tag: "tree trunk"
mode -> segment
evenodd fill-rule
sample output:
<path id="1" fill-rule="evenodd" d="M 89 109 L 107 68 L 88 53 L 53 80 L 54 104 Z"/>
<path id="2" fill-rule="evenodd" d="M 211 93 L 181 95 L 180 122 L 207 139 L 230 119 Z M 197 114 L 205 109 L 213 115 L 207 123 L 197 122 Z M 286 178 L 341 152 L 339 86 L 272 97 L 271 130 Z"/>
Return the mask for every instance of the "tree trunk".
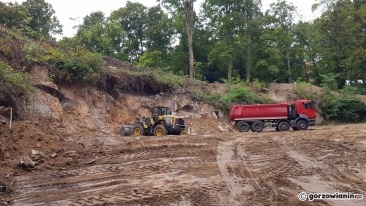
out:
<path id="1" fill-rule="evenodd" d="M 195 78 L 194 75 L 195 77 L 194 73 L 195 75 L 194 61 L 193 46 L 193 42 L 192 38 L 193 38 L 192 34 L 188 37 L 188 41 L 189 57 L 189 68 L 190 78 L 193 79 Z"/>
<path id="2" fill-rule="evenodd" d="M 233 61 L 230 61 L 228 65 L 228 83 L 230 83 L 232 79 L 233 65 Z"/>
<path id="3" fill-rule="evenodd" d="M 186 14 L 186 24 L 188 40 L 189 58 L 189 69 L 190 79 L 194 79 L 195 77 L 194 59 L 193 44 L 193 38 L 194 20 L 194 15 L 193 4 L 193 0 L 187 0 L 183 3 L 185 4 L 184 6 Z"/>
<path id="4" fill-rule="evenodd" d="M 287 62 L 288 72 L 289 76 L 288 83 L 292 83 L 290 81 L 292 80 L 291 65 L 290 57 L 289 50 L 287 50 L 287 56 L 286 54 Z"/>
<path id="5" fill-rule="evenodd" d="M 247 38 L 247 43 L 248 41 L 247 48 L 247 56 L 246 73 L 246 82 L 249 83 L 250 83 L 251 79 L 251 75 L 252 59 L 252 36 L 250 31 L 248 31 Z"/>

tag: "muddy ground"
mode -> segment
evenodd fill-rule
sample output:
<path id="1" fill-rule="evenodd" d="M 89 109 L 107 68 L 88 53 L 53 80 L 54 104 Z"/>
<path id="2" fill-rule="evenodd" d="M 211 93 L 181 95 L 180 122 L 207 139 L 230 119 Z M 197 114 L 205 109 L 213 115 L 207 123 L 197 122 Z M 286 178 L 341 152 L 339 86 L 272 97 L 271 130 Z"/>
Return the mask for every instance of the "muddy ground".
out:
<path id="1" fill-rule="evenodd" d="M 366 199 L 360 200 L 333 200 L 299 201 L 298 196 L 300 192 L 324 193 L 347 192 L 366 195 L 366 124 L 334 125 L 314 127 L 307 131 L 277 132 L 273 130 L 267 130 L 260 133 L 216 133 L 205 135 L 196 135 L 168 136 L 163 138 L 151 137 L 122 137 L 117 135 L 95 138 L 91 140 L 84 139 L 64 138 L 65 145 L 74 145 L 74 147 L 66 146 L 61 149 L 44 154 L 44 161 L 29 172 L 20 168 L 8 174 L 10 193 L 0 195 L 0 205 L 179 205 L 366 205 Z M 11 160 L 5 160 L 1 164 L 16 167 Z"/>

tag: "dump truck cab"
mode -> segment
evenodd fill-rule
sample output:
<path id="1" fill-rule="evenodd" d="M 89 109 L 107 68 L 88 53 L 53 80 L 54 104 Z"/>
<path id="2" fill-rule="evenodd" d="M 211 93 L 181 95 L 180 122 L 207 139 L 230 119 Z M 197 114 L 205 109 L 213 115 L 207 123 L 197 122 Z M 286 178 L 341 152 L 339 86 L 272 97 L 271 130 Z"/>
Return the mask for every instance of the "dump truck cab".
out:
<path id="1" fill-rule="evenodd" d="M 309 122 L 309 126 L 315 126 L 316 115 L 315 106 L 315 101 L 308 100 L 304 99 L 306 100 L 298 100 L 294 102 L 289 105 L 289 119 L 293 120 L 300 119 L 305 119 Z"/>

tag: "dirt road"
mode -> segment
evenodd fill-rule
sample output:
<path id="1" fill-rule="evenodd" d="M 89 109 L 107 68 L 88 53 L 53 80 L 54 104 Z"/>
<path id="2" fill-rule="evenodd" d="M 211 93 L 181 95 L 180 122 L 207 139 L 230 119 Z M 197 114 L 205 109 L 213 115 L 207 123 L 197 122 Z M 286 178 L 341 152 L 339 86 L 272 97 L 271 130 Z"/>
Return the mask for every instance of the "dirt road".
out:
<path id="1" fill-rule="evenodd" d="M 331 200 L 299 201 L 298 196 L 299 192 L 320 193 L 350 192 L 366 196 L 366 124 L 316 127 L 311 130 L 300 132 L 277 132 L 270 130 L 259 133 L 235 133 L 199 136 L 188 136 L 157 138 L 153 137 L 135 139 L 131 137 L 109 137 L 108 143 L 97 146 L 87 146 L 81 151 L 75 151 L 76 155 L 68 154 L 70 160 L 74 159 L 78 163 L 38 169 L 30 173 L 22 173 L 14 176 L 15 183 L 13 194 L 1 197 L 11 205 L 332 205 L 366 205 L 366 198 L 359 200 Z"/>

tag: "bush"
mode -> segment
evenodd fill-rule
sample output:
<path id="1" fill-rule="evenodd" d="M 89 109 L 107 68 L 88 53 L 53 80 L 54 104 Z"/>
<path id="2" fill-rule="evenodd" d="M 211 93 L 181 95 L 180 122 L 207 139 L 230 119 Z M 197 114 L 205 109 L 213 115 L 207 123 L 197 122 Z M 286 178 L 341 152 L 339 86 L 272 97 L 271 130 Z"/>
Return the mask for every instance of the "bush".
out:
<path id="1" fill-rule="evenodd" d="M 345 122 L 361 122 L 364 118 L 366 114 L 366 104 L 360 100 L 354 97 L 345 97 L 340 99 L 330 94 L 326 94 L 323 98 L 320 104 L 325 119 L 328 120 L 338 121 Z"/>
<path id="2" fill-rule="evenodd" d="M 241 84 L 237 84 L 232 86 L 228 89 L 228 90 L 224 98 L 225 101 L 229 103 L 244 103 L 248 104 L 261 103 L 267 103 L 271 102 L 271 100 L 262 96 L 257 94 L 250 90 L 245 85 Z"/>
<path id="3" fill-rule="evenodd" d="M 327 90 L 331 91 L 333 90 L 337 90 L 338 87 L 336 78 L 339 76 L 332 73 L 328 73 L 330 74 L 326 74 L 324 75 L 320 74 L 322 80 L 320 81 L 322 82 L 320 86 L 324 89 Z"/>
<path id="4" fill-rule="evenodd" d="M 253 89 L 257 92 L 259 92 L 265 87 L 265 83 L 261 82 L 260 80 L 256 78 L 256 80 L 255 78 L 251 85 Z"/>
<path id="5" fill-rule="evenodd" d="M 314 99 L 314 94 L 312 90 L 311 91 L 311 86 L 313 85 L 309 84 L 311 83 L 303 82 L 300 81 L 296 83 L 296 86 L 297 92 L 299 96 L 299 98 L 304 99 Z"/>
<path id="6" fill-rule="evenodd" d="M 224 110 L 228 110 L 229 106 L 228 102 L 227 102 L 223 99 L 222 95 L 218 94 L 206 94 L 199 90 L 193 90 L 193 98 L 196 100 L 208 103 L 216 106 Z"/>
<path id="7" fill-rule="evenodd" d="M 153 70 L 150 74 L 153 80 L 154 80 L 157 82 L 167 85 L 167 86 L 172 88 L 176 88 L 183 85 L 186 79 L 186 77 L 180 76 L 175 75 L 169 72 L 165 72 L 160 70 L 155 70 L 154 72 Z"/>
<path id="8" fill-rule="evenodd" d="M 0 60 L 0 99 L 4 100 L 5 99 L 7 95 L 11 95 L 15 97 L 17 97 L 26 96 L 29 92 L 33 91 L 33 88 L 30 82 L 30 80 L 28 76 L 25 72 L 19 72 L 14 70 L 8 65 L 4 62 Z"/>
<path id="9" fill-rule="evenodd" d="M 48 55 L 45 58 L 45 60 L 56 68 L 56 70 L 54 70 L 52 75 L 57 77 L 60 80 L 65 80 L 71 82 L 84 82 L 94 83 L 99 80 L 103 70 L 104 61 L 102 55 L 95 53 L 89 52 L 85 50 L 81 50 L 77 52 L 69 52 L 69 53 L 58 50 L 54 48 L 51 48 Z"/>

